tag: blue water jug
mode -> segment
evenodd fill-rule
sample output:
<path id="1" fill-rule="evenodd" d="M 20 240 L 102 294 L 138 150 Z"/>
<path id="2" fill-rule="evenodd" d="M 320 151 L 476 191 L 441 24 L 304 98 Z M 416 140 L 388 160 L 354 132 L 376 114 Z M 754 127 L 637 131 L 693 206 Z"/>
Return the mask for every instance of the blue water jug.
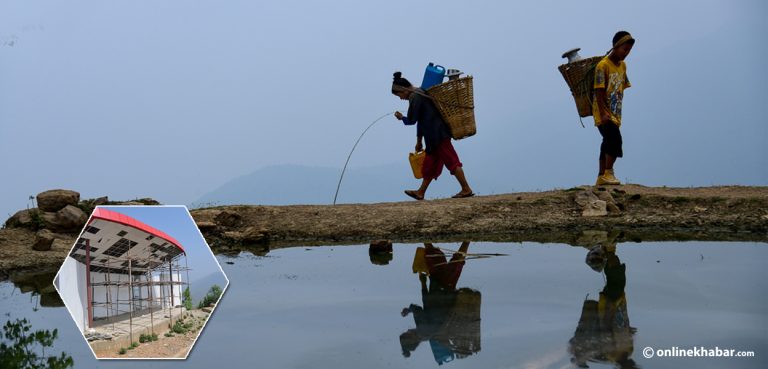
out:
<path id="1" fill-rule="evenodd" d="M 445 75 L 445 68 L 439 65 L 435 65 L 430 62 L 426 68 L 423 80 L 421 86 L 422 89 L 426 90 L 431 87 L 438 84 L 442 83 Z"/>

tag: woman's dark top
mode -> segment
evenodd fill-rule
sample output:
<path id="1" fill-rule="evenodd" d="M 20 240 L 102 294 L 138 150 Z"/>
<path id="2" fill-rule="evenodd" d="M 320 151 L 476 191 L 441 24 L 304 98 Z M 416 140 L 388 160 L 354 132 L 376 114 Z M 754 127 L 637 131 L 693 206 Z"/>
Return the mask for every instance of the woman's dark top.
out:
<path id="1" fill-rule="evenodd" d="M 425 143 L 425 149 L 427 153 L 433 153 L 444 139 L 451 137 L 449 129 L 436 107 L 434 103 L 426 94 L 424 90 L 418 88 L 409 96 L 409 107 L 407 117 L 402 121 L 407 125 L 411 125 L 417 122 L 417 134 L 424 137 Z"/>

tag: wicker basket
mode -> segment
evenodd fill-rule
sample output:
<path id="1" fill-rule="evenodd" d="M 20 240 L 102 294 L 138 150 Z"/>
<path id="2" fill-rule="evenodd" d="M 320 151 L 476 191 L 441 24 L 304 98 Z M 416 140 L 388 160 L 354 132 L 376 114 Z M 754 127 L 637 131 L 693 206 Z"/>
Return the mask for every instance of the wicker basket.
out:
<path id="1" fill-rule="evenodd" d="M 472 75 L 467 77 L 455 79 L 429 88 L 427 92 L 432 98 L 442 117 L 449 127 L 453 138 L 457 140 L 474 135 L 476 132 L 476 127 L 474 114 L 473 81 Z"/>
<path id="2" fill-rule="evenodd" d="M 596 64 L 604 57 L 597 56 L 584 59 L 571 63 L 560 65 L 558 68 L 566 81 L 573 95 L 580 117 L 592 116 L 592 99 L 594 88 L 594 72 Z"/>

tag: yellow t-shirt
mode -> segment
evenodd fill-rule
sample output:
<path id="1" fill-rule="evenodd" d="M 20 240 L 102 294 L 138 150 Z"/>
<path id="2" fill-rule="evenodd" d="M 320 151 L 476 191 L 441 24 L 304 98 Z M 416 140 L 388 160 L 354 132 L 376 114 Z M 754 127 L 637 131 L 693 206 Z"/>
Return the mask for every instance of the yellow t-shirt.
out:
<path id="1" fill-rule="evenodd" d="M 626 74 L 626 64 L 622 61 L 617 65 L 606 56 L 596 65 L 595 70 L 594 89 L 605 88 L 608 101 L 606 103 L 609 109 L 610 120 L 618 126 L 621 126 L 621 116 L 623 95 L 623 91 L 631 86 Z M 601 124 L 600 113 L 598 109 L 596 94 L 593 97 L 592 109 L 596 127 Z"/>

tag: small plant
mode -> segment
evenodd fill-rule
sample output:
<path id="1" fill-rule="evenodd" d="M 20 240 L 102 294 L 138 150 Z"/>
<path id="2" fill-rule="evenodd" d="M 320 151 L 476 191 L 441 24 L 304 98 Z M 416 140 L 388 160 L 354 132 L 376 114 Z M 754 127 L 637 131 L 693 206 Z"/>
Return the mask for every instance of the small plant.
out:
<path id="1" fill-rule="evenodd" d="M 34 230 L 39 230 L 45 228 L 45 222 L 40 213 L 37 209 L 31 209 L 29 212 L 30 217 L 32 221 L 32 226 Z"/>
<path id="2" fill-rule="evenodd" d="M 170 332 L 167 332 L 163 335 L 166 337 L 172 337 L 176 336 L 174 334 Z"/>
<path id="3" fill-rule="evenodd" d="M 190 289 L 188 286 L 184 291 L 182 296 L 183 304 L 186 309 L 187 310 L 191 310 L 193 309 L 193 305 L 192 300 Z"/>
<path id="4" fill-rule="evenodd" d="M 201 301 L 197 307 L 200 308 L 206 307 L 216 303 L 219 299 L 222 293 L 221 287 L 215 284 L 211 286 L 208 292 Z"/>
<path id="5" fill-rule="evenodd" d="M 139 340 L 140 344 L 141 343 L 156 341 L 158 338 L 157 334 L 141 334 Z"/>
<path id="6" fill-rule="evenodd" d="M 119 351 L 118 350 L 119 355 L 125 355 L 127 353 L 127 349 L 125 347 L 121 347 Z"/>
<path id="7" fill-rule="evenodd" d="M 171 329 L 172 332 L 178 334 L 183 334 L 187 333 L 188 329 L 183 323 L 182 320 L 177 320 Z"/>
<path id="8" fill-rule="evenodd" d="M 130 346 L 127 348 L 130 350 L 132 350 L 138 347 L 139 345 L 139 343 L 134 341 L 135 342 L 132 342 Z"/>

